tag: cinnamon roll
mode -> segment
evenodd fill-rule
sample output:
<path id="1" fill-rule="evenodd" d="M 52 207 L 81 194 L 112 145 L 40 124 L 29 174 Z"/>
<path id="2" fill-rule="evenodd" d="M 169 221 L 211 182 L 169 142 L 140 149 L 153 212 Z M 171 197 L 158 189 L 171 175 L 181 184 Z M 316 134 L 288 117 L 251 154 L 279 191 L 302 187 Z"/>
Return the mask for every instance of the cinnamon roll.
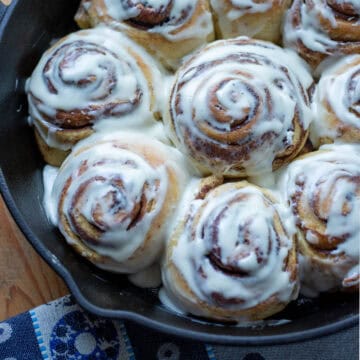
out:
<path id="1" fill-rule="evenodd" d="M 92 30 L 80 31 L 65 37 L 44 53 L 27 84 L 27 89 L 30 114 L 34 123 L 37 141 L 46 162 L 58 167 L 76 142 L 88 136 L 103 125 L 103 120 L 111 121 L 113 128 L 128 128 L 154 124 L 154 119 L 160 116 L 162 96 L 159 87 L 161 83 L 161 73 L 155 61 L 140 47 L 133 42 L 117 32 L 103 28 L 98 28 Z"/>
<path id="2" fill-rule="evenodd" d="M 336 140 L 340 140 L 346 142 L 360 143 L 360 55 L 351 55 L 343 58 L 327 69 L 322 75 L 315 91 L 313 105 L 315 114 L 313 123 L 310 128 L 310 136 L 313 144 L 320 145 L 326 143 L 331 143 Z"/>
<path id="3" fill-rule="evenodd" d="M 204 44 L 214 39 L 214 32 L 211 14 L 207 0 L 115 0 L 82 0 L 79 10 L 75 18 L 80 27 L 88 27 L 103 23 L 115 29 L 125 33 L 156 56 L 168 67 L 173 69 L 178 66 L 182 57 Z"/>
<path id="4" fill-rule="evenodd" d="M 308 136 L 308 129 L 312 116 L 309 105 L 308 89 L 312 86 L 313 81 L 305 63 L 293 52 L 284 50 L 271 43 L 242 37 L 236 39 L 217 41 L 205 47 L 186 62 L 178 71 L 172 90 L 168 108 L 164 117 L 169 135 L 178 148 L 189 157 L 203 173 L 212 173 L 235 177 L 260 174 L 272 171 L 287 163 L 300 152 Z"/>
<path id="5" fill-rule="evenodd" d="M 301 56 L 314 68 L 315 68 L 328 56 L 360 53 L 360 4 L 358 0 L 295 0 L 288 13 L 285 21 L 284 32 L 284 41 L 285 45 L 296 49 Z"/>
<path id="6" fill-rule="evenodd" d="M 216 27 L 217 36 L 220 38 L 233 38 L 242 35 L 269 41 L 279 43 L 281 39 L 281 33 L 282 21 L 285 11 L 291 5 L 291 0 L 210 0 L 213 11 Z"/>
<path id="7" fill-rule="evenodd" d="M 112 134 L 96 134 L 80 142 L 61 166 L 54 183 L 51 194 L 52 203 L 55 208 L 55 219 L 58 227 L 68 243 L 81 255 L 102 269 L 123 273 L 137 273 L 157 261 L 162 250 L 168 227 L 181 194 L 188 180 L 186 165 L 180 153 L 175 149 L 144 135 L 128 132 L 119 132 Z"/>
<path id="8" fill-rule="evenodd" d="M 302 292 L 309 296 L 315 296 L 320 292 L 332 290 L 355 290 L 359 285 L 360 209 L 360 145 L 345 145 L 325 145 L 318 151 L 306 155 L 290 164 L 281 181 L 281 188 L 296 218 L 298 230 L 297 234 L 300 257 L 300 266 L 302 286 Z"/>
<path id="9" fill-rule="evenodd" d="M 163 269 L 163 282 L 167 296 L 179 308 L 184 312 L 211 319 L 225 321 L 260 320 L 279 312 L 293 299 L 297 296 L 298 283 L 297 270 L 297 261 L 294 237 L 295 231 L 293 219 L 289 210 L 285 206 L 278 204 L 271 193 L 247 182 L 229 183 L 205 190 L 200 183 L 200 190 L 194 197 L 178 224 L 168 244 Z"/>

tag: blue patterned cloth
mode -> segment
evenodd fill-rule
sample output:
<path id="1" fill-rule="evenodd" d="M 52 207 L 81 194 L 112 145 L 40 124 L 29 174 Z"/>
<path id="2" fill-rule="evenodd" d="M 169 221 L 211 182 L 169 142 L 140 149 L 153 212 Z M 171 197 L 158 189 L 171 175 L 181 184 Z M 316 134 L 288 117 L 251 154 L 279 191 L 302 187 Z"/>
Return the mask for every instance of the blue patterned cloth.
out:
<path id="1" fill-rule="evenodd" d="M 207 345 L 177 338 L 162 334 L 129 322 L 113 321 L 97 317 L 85 311 L 79 307 L 70 295 L 0 323 L 0 360 L 140 360 L 237 360 L 359 360 L 359 331 L 357 327 L 329 336 L 314 340 L 295 344 L 258 347 L 231 347 Z"/>

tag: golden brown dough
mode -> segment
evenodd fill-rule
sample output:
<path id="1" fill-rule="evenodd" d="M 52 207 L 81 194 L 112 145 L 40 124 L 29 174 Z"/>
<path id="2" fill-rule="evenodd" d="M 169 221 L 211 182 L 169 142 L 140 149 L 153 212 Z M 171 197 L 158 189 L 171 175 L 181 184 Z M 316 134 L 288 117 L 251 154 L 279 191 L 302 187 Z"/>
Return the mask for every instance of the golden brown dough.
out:
<path id="1" fill-rule="evenodd" d="M 191 199 L 183 211 L 176 228 L 167 247 L 166 256 L 163 268 L 163 280 L 167 296 L 183 311 L 198 316 L 223 321 L 248 321 L 264 319 L 282 310 L 297 294 L 297 261 L 294 237 L 295 229 L 290 225 L 292 217 L 289 210 L 275 201 L 271 193 L 244 181 L 219 185 L 211 178 L 204 191 L 204 180 L 196 186 Z"/>
<path id="2" fill-rule="evenodd" d="M 359 268 L 360 224 L 359 220 L 360 208 L 360 145 L 345 145 L 326 145 L 318 151 L 306 155 L 291 163 L 280 181 L 282 190 L 296 218 L 298 230 L 297 234 L 300 257 L 300 269 L 302 285 L 301 289 L 306 295 L 314 296 L 321 292 L 340 289 L 355 292 L 359 285 Z"/>
<path id="3" fill-rule="evenodd" d="M 209 5 L 207 0 L 165 0 L 159 3 L 154 1 L 112 0 L 83 0 L 75 19 L 80 27 L 84 28 L 104 24 L 124 33 L 141 45 L 158 58 L 167 68 L 174 69 L 178 67 L 182 58 L 199 47 L 214 39 L 214 32 L 212 18 Z"/>
<path id="4" fill-rule="evenodd" d="M 240 36 L 247 36 L 276 43 L 280 43 L 283 18 L 286 10 L 289 8 L 292 0 L 210 0 L 213 11 L 216 26 L 217 38 L 232 38 Z"/>
<path id="5" fill-rule="evenodd" d="M 46 162 L 52 165 L 59 166 L 75 144 L 80 140 L 92 134 L 96 125 L 99 130 L 100 122 L 104 120 L 112 124 L 113 129 L 141 127 L 155 123 L 154 119 L 160 117 L 161 111 L 160 99 L 161 73 L 155 61 L 139 46 L 115 31 L 108 29 L 94 29 L 72 33 L 55 44 L 43 55 L 28 82 L 27 89 L 30 113 L 34 125 L 37 143 Z"/>
<path id="6" fill-rule="evenodd" d="M 351 143 L 360 143 L 360 55 L 348 55 L 337 61 L 323 72 L 314 94 L 313 105 L 315 115 L 310 130 L 310 136 L 313 143 L 317 146 L 327 143 L 331 143 L 335 141 L 339 141 Z"/>
<path id="7" fill-rule="evenodd" d="M 112 134 L 96 134 L 78 144 L 63 164 L 56 178 L 52 192 L 52 198 L 56 208 L 58 227 L 68 243 L 82 256 L 101 268 L 120 273 L 135 273 L 142 270 L 158 260 L 164 244 L 168 227 L 183 190 L 188 180 L 185 166 L 181 155 L 174 149 L 142 134 L 116 132 Z"/>
<path id="8" fill-rule="evenodd" d="M 284 33 L 284 44 L 295 49 L 314 69 L 325 59 L 329 56 L 351 54 L 360 54 L 360 5 L 358 0 L 295 0 L 289 11 L 285 22 Z"/>
<path id="9" fill-rule="evenodd" d="M 308 129 L 312 116 L 307 92 L 312 85 L 313 81 L 305 63 L 294 53 L 287 52 L 272 43 L 248 38 L 239 38 L 215 42 L 205 47 L 195 54 L 178 70 L 170 98 L 168 108 L 164 116 L 169 134 L 176 146 L 205 174 L 213 173 L 233 177 L 241 177 L 266 173 L 278 168 L 291 161 L 302 149 L 308 136 Z"/>

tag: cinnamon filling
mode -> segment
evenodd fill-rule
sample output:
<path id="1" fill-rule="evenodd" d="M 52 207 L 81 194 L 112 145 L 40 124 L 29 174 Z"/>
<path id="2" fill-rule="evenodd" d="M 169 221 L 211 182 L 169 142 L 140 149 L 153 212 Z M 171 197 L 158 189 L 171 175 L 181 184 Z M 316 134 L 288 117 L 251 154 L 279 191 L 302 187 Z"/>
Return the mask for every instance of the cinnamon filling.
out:
<path id="1" fill-rule="evenodd" d="M 331 7 L 336 14 L 337 15 L 343 18 L 346 17 L 354 17 L 358 19 L 359 15 L 357 11 L 351 3 L 346 1 L 346 0 L 341 1 L 339 0 L 327 0 L 327 3 L 329 7 Z"/>
<path id="2" fill-rule="evenodd" d="M 160 6 L 160 8 L 155 8 L 147 4 L 147 1 L 143 1 L 123 0 L 128 8 L 136 8 L 138 14 L 125 22 L 132 24 L 132 25 L 141 29 L 149 29 L 163 24 L 169 22 L 170 18 L 170 14 L 173 6 L 173 0 L 169 0 L 166 6 Z"/>
<path id="3" fill-rule="evenodd" d="M 43 79 L 50 93 L 50 94 L 59 95 L 58 87 L 64 87 L 65 91 L 67 87 L 81 88 L 83 92 L 89 89 L 88 100 L 88 106 L 81 108 L 75 108 L 71 110 L 56 109 L 55 116 L 50 116 L 44 108 L 42 101 L 30 93 L 37 108 L 42 117 L 51 124 L 63 129 L 78 129 L 86 127 L 90 125 L 97 119 L 122 115 L 129 113 L 135 109 L 140 103 L 144 92 L 138 87 L 133 95 L 129 94 L 129 98 L 125 99 L 113 99 L 113 92 L 118 82 L 122 79 L 117 78 L 115 66 L 112 62 L 107 61 L 99 65 L 103 77 L 99 80 L 95 74 L 87 74 L 84 78 L 73 80 L 63 74 L 69 69 L 76 68 L 77 62 L 81 61 L 82 56 L 99 55 L 110 55 L 114 62 L 124 62 L 116 54 L 105 48 L 99 45 L 80 40 L 71 43 L 65 44 L 58 48 L 52 55 L 45 65 L 43 71 Z M 106 102 L 107 97 L 112 101 Z M 96 104 L 99 102 L 105 102 L 104 104 Z"/>

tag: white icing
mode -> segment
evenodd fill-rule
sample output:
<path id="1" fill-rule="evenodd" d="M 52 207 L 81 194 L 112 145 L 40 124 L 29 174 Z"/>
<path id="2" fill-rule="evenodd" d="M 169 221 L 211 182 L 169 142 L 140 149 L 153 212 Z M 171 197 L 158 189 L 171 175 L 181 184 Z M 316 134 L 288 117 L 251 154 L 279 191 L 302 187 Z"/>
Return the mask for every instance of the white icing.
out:
<path id="1" fill-rule="evenodd" d="M 235 310 L 247 309 L 257 305 L 275 294 L 283 302 L 289 301 L 294 295 L 294 289 L 295 283 L 290 280 L 288 272 L 283 269 L 283 263 L 293 245 L 291 238 L 295 232 L 295 228 L 293 218 L 289 209 L 279 204 L 271 204 L 258 189 L 252 186 L 239 189 L 232 187 L 218 195 L 214 192 L 210 192 L 204 200 L 199 199 L 192 202 L 189 209 L 190 214 L 186 223 L 185 227 L 172 251 L 171 261 L 181 274 L 189 287 L 199 299 L 212 304 L 211 294 L 220 293 L 225 299 L 240 298 L 242 302 L 224 307 Z M 208 254 L 213 250 L 214 245 L 221 250 L 221 263 L 225 266 L 231 266 L 236 268 L 238 272 L 248 273 L 241 277 L 231 276 L 217 269 L 208 258 Z M 176 285 L 165 267 L 163 274 L 163 281 L 167 291 L 179 296 L 177 302 L 187 294 L 177 294 Z M 273 224 L 275 212 L 279 215 L 282 221 L 286 234 L 277 236 Z M 261 261 L 256 257 L 255 248 L 260 255 Z M 213 225 L 217 228 L 215 240 Z M 188 298 L 189 304 L 195 300 Z M 216 245 L 212 241 L 217 241 Z M 181 305 L 186 308 L 186 304 Z"/>
<path id="2" fill-rule="evenodd" d="M 44 116 L 52 119 L 56 118 L 56 110 L 67 111 L 89 109 L 89 115 L 94 118 L 88 125 L 111 119 L 114 129 L 134 128 L 153 123 L 154 113 L 162 111 L 162 101 L 152 99 L 153 94 L 162 94 L 162 76 L 157 63 L 139 46 L 116 31 L 102 27 L 94 29 L 73 33 L 61 40 L 43 55 L 27 84 L 30 114 L 35 120 L 35 126 L 47 144 L 52 147 L 65 150 L 70 148 L 71 144 L 63 144 L 56 140 L 56 133 L 66 130 L 48 121 Z M 56 90 L 53 94 L 50 90 L 44 76 L 49 78 Z M 86 85 L 79 85 L 78 82 L 85 79 L 90 80 Z M 108 104 L 119 104 L 112 107 L 110 111 L 104 110 Z M 141 59 L 143 65 L 131 54 L 135 54 Z M 47 71 L 43 72 L 49 61 L 51 65 Z M 79 49 L 84 49 L 83 53 L 77 57 Z M 47 135 L 40 125 L 44 125 L 47 130 Z M 35 98 L 40 99 L 40 103 L 36 102 Z M 150 75 L 145 75 L 146 70 Z M 135 100 L 139 97 L 138 104 Z"/>
<path id="3" fill-rule="evenodd" d="M 325 0 L 313 0 L 311 1 L 295 1 L 292 9 L 289 10 L 286 17 L 283 34 L 284 36 L 284 42 L 286 46 L 293 46 L 300 39 L 307 48 L 313 51 L 329 54 L 337 47 L 338 42 L 332 39 L 326 31 L 319 20 L 319 18 L 326 20 L 332 28 L 338 27 L 335 13 Z M 300 24 L 295 27 L 292 23 L 293 11 L 297 11 L 298 7 L 300 10 Z M 351 3 L 355 9 L 359 10 L 359 5 L 358 0 L 346 1 L 347 3 Z M 360 20 L 355 21 L 356 17 L 350 18 L 349 16 L 349 20 L 353 21 L 355 26 L 360 26 Z M 338 0 L 338 4 L 345 3 L 345 0 Z"/>
<path id="4" fill-rule="evenodd" d="M 259 33 L 263 31 L 265 26 L 267 26 L 267 21 L 281 21 L 281 7 L 285 7 L 285 0 L 279 0 L 275 1 L 269 0 L 262 0 L 258 1 L 250 0 L 209 0 L 216 16 L 217 23 L 222 38 L 232 38 L 240 35 L 244 35 L 256 38 Z M 268 19 L 259 19 L 256 23 L 252 20 L 248 21 L 247 16 L 255 14 L 264 14 L 271 11 L 274 7 L 279 9 L 275 15 L 274 14 Z M 280 19 L 275 18 L 276 16 Z"/>
<path id="5" fill-rule="evenodd" d="M 73 201 L 80 188 L 83 187 L 82 195 L 77 201 L 77 209 L 87 222 L 97 227 L 102 233 L 98 243 L 94 243 L 82 240 L 86 245 L 97 253 L 111 258 L 113 262 L 96 265 L 107 270 L 129 273 L 134 273 L 148 266 L 159 256 L 173 212 L 168 214 L 161 227 L 152 235 L 151 246 L 146 246 L 146 251 L 141 251 L 138 259 L 131 258 L 135 251 L 139 250 L 151 228 L 154 220 L 163 206 L 167 192 L 171 190 L 171 184 L 168 177 L 167 168 L 173 169 L 177 175 L 177 182 L 180 189 L 189 181 L 186 162 L 177 150 L 145 136 L 129 132 L 117 132 L 96 134 L 78 143 L 74 148 L 72 153 L 63 164 L 57 176 L 52 189 L 51 196 L 45 197 L 46 207 L 50 215 L 54 214 L 52 209 L 57 208 L 67 180 L 71 179 L 70 185 L 66 191 L 64 201 L 60 211 L 64 214 L 74 233 L 78 233 L 69 215 L 75 210 Z M 126 143 L 133 147 L 138 143 L 142 148 L 146 144 L 150 153 L 155 151 L 163 156 L 165 163 L 155 166 L 151 165 L 142 155 L 126 148 Z M 149 203 L 153 201 L 151 211 L 147 211 L 138 223 L 134 226 L 129 228 L 132 218 L 121 214 L 131 214 L 141 200 L 141 196 L 145 196 Z M 53 222 L 58 224 L 59 228 L 69 243 L 75 242 L 63 229 L 63 224 L 57 220 Z M 94 216 L 100 211 L 102 215 L 101 222 Z M 80 168 L 84 169 L 79 173 Z"/>
<path id="6" fill-rule="evenodd" d="M 337 277 L 331 271 L 327 271 L 314 266 L 310 260 L 301 254 L 298 255 L 299 263 L 299 273 L 301 285 L 300 289 L 300 293 L 307 297 L 312 298 L 317 297 L 321 292 L 325 292 L 331 289 L 338 287 L 339 281 Z M 331 268 L 331 264 L 329 264 L 329 269 Z"/>
<path id="7" fill-rule="evenodd" d="M 271 8 L 272 4 L 273 1 L 269 0 L 264 0 L 259 2 L 255 2 L 252 0 L 231 0 L 231 2 L 234 7 L 228 14 L 229 19 L 232 20 L 242 16 L 247 13 L 260 13 L 265 12 Z"/>
<path id="8" fill-rule="evenodd" d="M 161 302 L 165 307 L 166 308 L 172 311 L 173 313 L 181 315 L 185 315 L 186 314 L 186 310 L 181 308 L 181 304 L 178 304 L 176 299 L 172 297 L 171 296 L 166 290 L 166 288 L 162 287 L 164 288 L 161 288 L 158 295 Z"/>
<path id="9" fill-rule="evenodd" d="M 330 197 L 330 205 L 321 207 L 321 216 L 327 218 L 324 222 L 326 229 L 324 235 L 328 236 L 330 242 L 332 238 L 344 238 L 330 253 L 328 260 L 323 260 L 324 264 L 329 264 L 320 267 L 314 264 L 311 259 L 302 258 L 301 267 L 302 281 L 304 285 L 303 292 L 307 295 L 311 294 L 315 295 L 319 292 L 328 290 L 340 286 L 347 273 L 359 262 L 360 250 L 360 186 L 356 179 L 360 177 L 360 145 L 335 144 L 322 146 L 319 151 L 291 163 L 283 174 L 279 181 L 279 187 L 287 202 L 293 207 L 291 197 L 300 190 L 303 201 L 310 204 L 315 195 L 319 196 L 317 202 L 324 204 L 326 197 Z M 310 229 L 304 231 L 305 240 L 311 244 L 318 244 L 320 240 L 317 234 Z M 298 182 L 304 182 L 304 189 L 299 188 Z M 313 209 L 309 208 L 309 217 L 316 216 L 311 213 Z M 306 227 L 306 221 L 298 219 L 301 223 Z M 344 205 L 348 211 L 343 213 Z"/>
<path id="10" fill-rule="evenodd" d="M 304 130 L 308 128 L 312 118 L 306 93 L 313 81 L 303 61 L 294 52 L 285 50 L 272 44 L 258 41 L 247 42 L 245 37 L 235 40 L 219 41 L 209 45 L 186 63 L 178 72 L 170 104 L 172 120 L 176 136 L 172 140 L 186 153 L 214 172 L 221 172 L 235 164 L 224 161 L 214 166 L 213 159 L 208 159 L 200 144 L 195 153 L 187 146 L 185 137 L 191 136 L 194 142 L 209 143 L 220 148 L 231 146 L 226 143 L 227 135 L 236 134 L 236 130 L 230 128 L 240 122 L 246 127 L 248 119 L 257 118 L 245 139 L 240 139 L 235 145 L 241 146 L 244 142 L 259 139 L 265 134 L 271 132 L 275 135 L 269 140 L 265 140 L 251 152 L 248 159 L 239 159 L 239 163 L 245 167 L 248 175 L 257 175 L 258 173 L 271 172 L 273 161 L 278 153 L 293 144 L 293 120 L 297 110 L 300 125 Z M 220 122 L 210 110 L 210 93 L 215 88 L 218 106 L 225 109 L 225 115 L 230 119 Z M 202 128 L 210 129 L 213 135 L 207 136 Z M 267 106 L 269 97 L 272 105 Z M 254 105 L 258 102 L 261 104 L 258 108 Z M 226 140 L 218 140 L 219 135 Z"/>
<path id="11" fill-rule="evenodd" d="M 184 219 L 186 215 L 190 210 L 190 207 L 194 207 L 196 204 L 200 203 L 200 200 L 193 200 L 197 197 L 203 178 L 201 178 L 199 174 L 193 173 L 194 175 L 188 182 L 186 187 L 183 192 L 181 198 L 175 211 L 173 219 L 173 223 L 170 227 L 170 229 L 174 229 L 180 219 Z"/>
<path id="12" fill-rule="evenodd" d="M 151 124 L 145 124 L 141 129 L 135 129 L 129 128 L 121 129 L 122 134 L 138 132 L 145 136 L 158 140 L 165 144 L 170 145 L 170 141 L 165 132 L 163 123 L 160 121 L 155 121 Z M 109 134 L 117 130 L 117 126 L 118 122 L 116 119 L 107 119 L 97 122 L 93 127 L 96 133 L 103 134 Z"/>
<path id="13" fill-rule="evenodd" d="M 344 278 L 348 281 L 344 282 L 343 280 L 342 286 L 346 288 L 347 287 L 355 286 L 359 286 L 359 284 L 360 264 L 358 264 L 356 265 L 348 271 Z"/>
<path id="14" fill-rule="evenodd" d="M 226 7 L 225 1 L 221 0 L 210 0 L 211 5 L 217 14 L 225 15 L 228 20 L 233 21 L 247 14 L 260 13 L 265 12 L 271 8 L 273 1 L 271 0 L 254 1 L 252 0 L 230 0 L 231 6 L 226 13 L 225 11 Z M 220 23 L 220 28 L 225 29 L 228 22 L 224 21 Z"/>
<path id="15" fill-rule="evenodd" d="M 232 120 L 239 118 L 244 118 L 246 115 L 246 110 L 255 106 L 253 98 L 247 98 L 247 88 L 241 83 L 234 81 L 230 81 L 223 87 L 216 92 L 216 95 L 219 100 L 220 105 L 227 109 L 226 115 L 230 116 Z M 237 93 L 239 98 L 237 102 L 232 101 L 232 94 Z M 224 124 L 226 130 L 230 130 L 230 126 L 232 123 L 231 119 L 229 123 Z M 207 100 L 204 96 L 203 102 Z M 209 114 L 203 114 L 206 116 Z"/>
<path id="16" fill-rule="evenodd" d="M 341 123 L 354 129 L 360 130 L 360 93 L 360 55 L 345 56 L 323 72 L 314 94 L 312 107 L 315 115 L 310 134 L 313 144 L 318 145 L 320 138 L 327 137 L 333 139 L 341 136 L 340 129 L 336 128 L 329 120 L 329 115 L 326 107 L 328 103 L 330 107 L 330 112 L 333 112 Z"/>
<path id="17" fill-rule="evenodd" d="M 43 205 L 47 216 L 52 225 L 57 226 L 58 221 L 57 214 L 57 205 L 52 199 L 51 195 L 53 186 L 59 170 L 59 168 L 48 165 L 46 165 L 43 170 L 43 184 L 44 188 Z"/>
<path id="18" fill-rule="evenodd" d="M 164 33 L 163 36 L 168 40 L 173 42 L 185 40 L 189 40 L 195 38 L 206 39 L 213 32 L 212 17 L 210 12 L 205 12 L 198 16 L 194 22 L 192 27 L 188 27 L 184 29 L 180 32 L 176 32 L 176 26 L 173 26 L 174 30 L 171 32 Z M 155 29 L 150 29 L 149 32 L 155 32 Z"/>
<path id="19" fill-rule="evenodd" d="M 278 174 L 279 174 L 281 170 L 278 170 L 271 173 L 265 175 L 267 176 L 260 175 L 248 177 L 248 181 L 260 187 L 268 189 L 274 194 L 276 194 L 277 198 L 280 198 L 278 193 L 277 182 Z"/>
<path id="20" fill-rule="evenodd" d="M 135 6 L 138 4 L 144 4 L 148 7 L 158 9 L 170 6 L 171 10 L 167 20 L 147 30 L 148 32 L 153 33 L 160 34 L 169 40 L 174 42 L 194 38 L 201 38 L 206 39 L 213 31 L 212 19 L 210 11 L 204 11 L 191 26 L 183 28 L 183 27 L 192 17 L 199 0 L 172 0 L 169 6 L 170 0 L 152 0 L 148 1 L 138 0 L 133 0 L 134 6 L 128 8 L 127 1 L 111 0 L 105 0 L 106 9 L 109 16 L 117 21 L 124 21 L 132 19 L 140 14 L 140 9 Z M 188 14 L 184 17 L 184 13 Z"/>
<path id="21" fill-rule="evenodd" d="M 60 129 L 48 123 L 46 124 L 47 128 L 45 131 L 40 122 L 35 119 L 37 119 L 35 114 L 39 114 L 41 116 L 37 111 L 29 102 L 29 110 L 32 115 L 28 118 L 32 118 L 31 126 L 34 126 L 41 137 L 45 142 L 49 146 L 61 150 L 66 151 L 71 149 L 73 145 L 69 142 L 64 142 L 58 139 L 57 135 L 65 130 Z"/>
<path id="22" fill-rule="evenodd" d="M 128 5 L 128 1 L 124 0 L 105 0 L 108 12 L 110 16 L 117 20 L 126 20 L 130 19 L 139 15 L 141 11 L 136 5 L 143 5 L 147 7 L 156 9 L 165 8 L 169 5 L 170 0 L 148 0 L 144 1 L 140 0 L 132 0 L 133 5 L 132 7 Z M 178 17 L 181 11 L 192 4 L 192 1 L 188 0 L 181 1 L 174 1 L 173 3 L 172 12 L 170 13 L 170 17 L 175 15 Z"/>

